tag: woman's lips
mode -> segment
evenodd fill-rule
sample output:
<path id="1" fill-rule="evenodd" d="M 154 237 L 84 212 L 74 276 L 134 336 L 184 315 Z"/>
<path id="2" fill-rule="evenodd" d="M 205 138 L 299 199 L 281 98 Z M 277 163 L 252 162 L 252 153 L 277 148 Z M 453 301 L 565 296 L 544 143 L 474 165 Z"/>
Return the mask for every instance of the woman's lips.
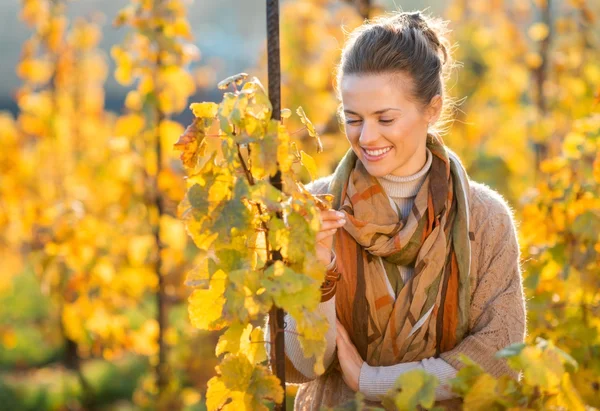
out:
<path id="1" fill-rule="evenodd" d="M 361 147 L 362 150 L 365 158 L 369 161 L 372 162 L 378 161 L 382 159 L 386 156 L 392 151 L 393 147 L 389 149 L 389 150 L 382 154 L 375 156 L 368 154 L 366 150 L 365 149 Z"/>

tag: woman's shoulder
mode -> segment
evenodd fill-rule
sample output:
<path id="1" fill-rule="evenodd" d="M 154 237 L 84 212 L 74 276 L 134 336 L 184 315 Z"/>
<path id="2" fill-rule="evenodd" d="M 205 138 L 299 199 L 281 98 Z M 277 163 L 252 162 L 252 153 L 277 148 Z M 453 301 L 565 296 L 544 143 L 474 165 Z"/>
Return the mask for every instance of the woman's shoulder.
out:
<path id="1" fill-rule="evenodd" d="M 470 191 L 470 226 L 469 230 L 472 234 L 472 256 L 478 261 L 477 265 L 484 265 L 502 250 L 511 251 L 505 255 L 509 258 L 518 260 L 520 255 L 517 231 L 518 225 L 515 219 L 513 210 L 506 199 L 498 192 L 485 184 L 469 180 Z"/>
<path id="2" fill-rule="evenodd" d="M 329 185 L 333 177 L 333 173 L 327 176 L 321 177 L 305 185 L 305 188 L 312 194 L 324 194 L 328 193 Z"/>
<path id="3" fill-rule="evenodd" d="M 486 184 L 469 180 L 469 208 L 471 216 L 471 220 L 476 223 L 480 223 L 490 220 L 497 220 L 515 225 L 514 215 L 514 211 L 506 199 L 498 192 Z"/>

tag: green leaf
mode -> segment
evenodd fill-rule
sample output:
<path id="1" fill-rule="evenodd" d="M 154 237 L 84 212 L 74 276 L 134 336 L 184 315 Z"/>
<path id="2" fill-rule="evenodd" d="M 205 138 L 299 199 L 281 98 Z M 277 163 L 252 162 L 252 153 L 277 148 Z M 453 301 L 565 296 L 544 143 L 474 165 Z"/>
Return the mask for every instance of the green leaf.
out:
<path id="1" fill-rule="evenodd" d="M 288 248 L 288 260 L 302 265 L 307 255 L 316 253 L 316 231 L 313 231 L 309 222 L 297 211 L 291 210 L 287 215 L 287 225 L 289 228 L 289 243 L 295 246 Z"/>
<path id="2" fill-rule="evenodd" d="M 270 212 L 280 211 L 282 209 L 281 202 L 284 194 L 267 181 L 263 180 L 256 180 L 254 185 L 249 187 L 250 197 L 255 201 L 260 201 L 266 208 Z"/>
<path id="3" fill-rule="evenodd" d="M 261 314 L 266 314 L 271 306 L 271 302 L 269 296 L 260 291 L 263 286 L 261 282 L 261 272 L 256 270 L 248 269 L 241 269 L 229 273 L 230 282 L 230 286 L 225 292 L 226 302 L 223 315 L 227 318 L 234 318 L 243 322 L 250 321 L 256 318 Z"/>
<path id="4" fill-rule="evenodd" d="M 268 241 L 270 245 L 272 250 L 276 250 L 280 252 L 284 259 L 288 259 L 288 253 L 290 242 L 290 238 L 289 231 L 285 225 L 284 221 L 274 216 L 267 224 L 269 232 L 268 235 Z"/>
<path id="5" fill-rule="evenodd" d="M 306 275 L 298 273 L 288 267 L 281 261 L 276 261 L 264 271 L 265 277 L 262 283 L 272 297 L 276 305 L 291 313 L 298 312 L 297 310 L 303 307 L 314 309 L 320 300 L 320 292 L 319 288 L 320 284 L 316 284 L 316 281 Z"/>
<path id="6" fill-rule="evenodd" d="M 203 213 L 207 213 L 208 209 L 209 203 L 207 196 L 207 190 L 203 187 L 198 184 L 194 184 L 188 191 L 187 195 L 191 206 L 195 208 L 199 211 Z"/>
<path id="7" fill-rule="evenodd" d="M 325 372 L 323 360 L 326 347 L 325 342 L 325 334 L 328 330 L 329 324 L 325 317 L 313 309 L 303 309 L 299 307 L 290 313 L 297 323 L 298 339 L 305 358 L 315 357 L 314 371 L 318 376 Z M 320 301 L 320 290 L 317 295 Z"/>
<path id="8" fill-rule="evenodd" d="M 258 179 L 261 179 L 265 177 L 273 176 L 277 171 L 278 137 L 277 122 L 271 121 L 269 124 L 268 132 L 256 142 L 250 144 L 251 173 Z"/>
<path id="9" fill-rule="evenodd" d="M 245 94 L 241 94 L 237 96 L 237 97 L 233 107 L 229 118 L 232 124 L 240 128 L 244 128 L 243 120 L 245 117 L 246 109 L 248 105 L 248 96 Z"/>
<path id="10" fill-rule="evenodd" d="M 229 92 L 224 94 L 223 99 L 219 106 L 218 112 L 218 116 L 220 123 L 220 129 L 228 135 L 232 135 L 234 130 L 232 125 L 230 122 L 230 117 L 233 111 L 237 98 L 235 94 Z"/>
<path id="11" fill-rule="evenodd" d="M 498 358 L 503 358 L 512 357 L 520 354 L 523 349 L 526 345 L 525 343 L 514 343 L 496 352 L 495 356 Z"/>
<path id="12" fill-rule="evenodd" d="M 400 389 L 399 393 L 395 395 L 394 401 L 395 405 L 398 410 L 417 410 L 420 405 L 427 409 L 432 407 L 435 401 L 435 391 L 439 383 L 438 379 L 434 375 L 426 373 L 424 370 L 417 369 L 401 374 L 395 382 L 396 389 Z"/>
<path id="13" fill-rule="evenodd" d="M 216 247 L 221 248 L 230 248 L 235 240 L 244 241 L 246 236 L 253 231 L 252 220 L 252 213 L 241 200 L 242 197 L 248 197 L 248 183 L 242 178 L 237 178 L 235 184 L 232 198 L 216 209 L 212 220 L 206 222 L 203 228 L 208 231 L 217 233 L 219 241 Z"/>
<path id="14" fill-rule="evenodd" d="M 231 272 L 235 270 L 241 269 L 246 267 L 246 262 L 248 258 L 247 250 L 242 250 L 227 248 L 216 250 L 215 254 L 218 259 L 218 263 L 220 268 L 227 272 Z"/>
<path id="15" fill-rule="evenodd" d="M 186 278 L 185 285 L 189 287 L 196 287 L 206 289 L 209 287 L 209 279 L 217 270 L 214 262 L 211 258 L 207 256 L 202 259 L 199 264 L 192 269 L 188 272 Z"/>
<path id="16" fill-rule="evenodd" d="M 482 367 L 465 355 L 461 353 L 458 359 L 466 365 L 457 372 L 457 374 L 454 378 L 450 379 L 449 384 L 453 392 L 464 395 L 468 392 L 473 384 L 481 375 L 485 373 Z"/>

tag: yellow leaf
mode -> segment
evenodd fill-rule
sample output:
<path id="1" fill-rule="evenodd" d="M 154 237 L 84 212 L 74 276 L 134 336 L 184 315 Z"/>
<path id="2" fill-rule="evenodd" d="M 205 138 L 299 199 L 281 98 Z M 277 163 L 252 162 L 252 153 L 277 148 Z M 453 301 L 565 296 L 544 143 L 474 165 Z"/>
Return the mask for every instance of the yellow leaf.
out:
<path id="1" fill-rule="evenodd" d="M 203 144 L 205 136 L 204 128 L 200 119 L 196 118 L 185 130 L 174 145 L 174 149 L 182 151 L 180 158 L 185 167 L 192 169 L 197 165 L 199 155 L 203 155 Z"/>
<path id="2" fill-rule="evenodd" d="M 223 335 L 219 339 L 214 353 L 218 356 L 225 353 L 240 354 L 247 357 L 251 364 L 256 364 L 265 361 L 267 357 L 264 343 L 261 343 L 264 339 L 263 333 L 260 327 L 253 328 L 252 324 L 248 324 L 244 327 L 241 323 L 237 323 L 231 325 Z"/>
<path id="3" fill-rule="evenodd" d="M 210 280 L 210 285 L 208 290 L 195 290 L 190 296 L 188 300 L 189 304 L 188 311 L 191 323 L 195 327 L 204 330 L 218 330 L 223 328 L 226 324 L 225 320 L 221 319 L 223 308 L 225 301 L 224 293 L 227 280 L 227 276 L 221 269 L 213 274 Z"/>
<path id="4" fill-rule="evenodd" d="M 290 157 L 289 148 L 289 144 L 290 138 L 289 134 L 284 126 L 280 124 L 278 128 L 278 135 L 277 156 L 277 160 L 279 164 L 279 168 L 282 173 L 286 173 L 291 169 L 292 165 L 292 161 Z"/>
<path id="5" fill-rule="evenodd" d="M 210 379 L 207 385 L 206 403 L 208 411 L 219 410 L 238 410 L 266 411 L 270 409 L 264 404 L 264 400 L 272 400 L 280 404 L 284 398 L 284 392 L 277 377 L 273 375 L 262 365 L 252 365 L 245 356 L 228 354 L 217 368 L 219 375 Z"/>
<path id="6" fill-rule="evenodd" d="M 312 180 L 314 180 L 317 176 L 317 167 L 316 163 L 312 157 L 302 150 L 301 151 L 301 163 L 305 166 L 308 171 L 310 175 Z"/>
<path id="7" fill-rule="evenodd" d="M 213 118 L 216 116 L 218 108 L 218 104 L 211 102 L 204 102 L 200 103 L 191 103 L 190 108 L 194 114 L 198 118 L 209 118 L 207 119 Z"/>
<path id="8" fill-rule="evenodd" d="M 305 125 L 308 131 L 309 135 L 315 138 L 317 142 L 317 154 L 323 151 L 322 141 L 321 143 L 320 137 L 315 128 L 313 124 L 307 117 L 302 107 L 298 107 L 297 113 L 300 117 L 301 122 Z"/>

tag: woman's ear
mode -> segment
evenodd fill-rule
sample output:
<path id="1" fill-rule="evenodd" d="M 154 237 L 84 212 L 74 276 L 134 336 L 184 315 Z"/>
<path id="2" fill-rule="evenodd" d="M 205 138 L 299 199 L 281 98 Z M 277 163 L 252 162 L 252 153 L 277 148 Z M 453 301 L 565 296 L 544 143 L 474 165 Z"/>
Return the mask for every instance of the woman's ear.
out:
<path id="1" fill-rule="evenodd" d="M 428 120 L 429 124 L 434 124 L 439 118 L 441 114 L 442 106 L 442 97 L 438 94 L 432 98 L 428 107 L 427 112 Z"/>

